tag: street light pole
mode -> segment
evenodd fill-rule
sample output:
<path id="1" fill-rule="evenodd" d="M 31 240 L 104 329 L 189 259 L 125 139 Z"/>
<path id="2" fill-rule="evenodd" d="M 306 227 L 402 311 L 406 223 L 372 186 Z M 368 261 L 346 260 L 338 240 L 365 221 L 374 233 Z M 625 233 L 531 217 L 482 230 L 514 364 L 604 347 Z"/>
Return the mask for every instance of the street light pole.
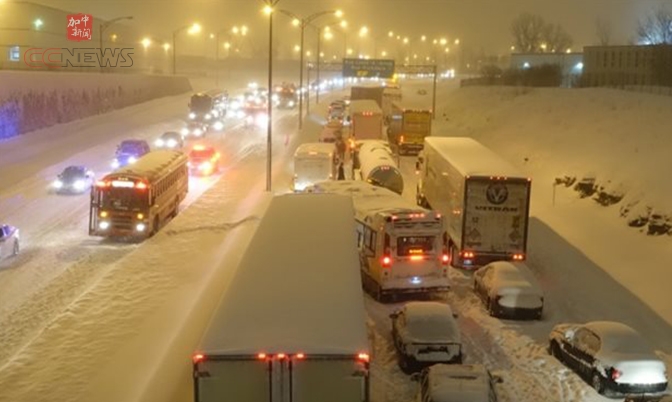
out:
<path id="1" fill-rule="evenodd" d="M 322 27 L 318 27 L 317 49 L 317 53 L 316 55 L 317 59 L 316 66 L 316 104 L 319 104 L 320 84 L 320 70 L 321 48 L 321 38 L 323 29 Z"/>
<path id="2" fill-rule="evenodd" d="M 176 36 L 178 32 L 179 31 L 174 31 L 172 34 L 172 74 L 176 76 Z"/>
<path id="3" fill-rule="evenodd" d="M 269 15 L 269 49 L 268 58 L 269 56 L 268 65 L 268 93 L 267 106 L 268 110 L 267 113 L 268 117 L 267 128 L 267 170 L 266 191 L 270 192 L 272 188 L 272 120 L 272 107 L 273 103 L 270 98 L 271 91 L 273 87 L 272 84 L 273 62 L 273 14 L 272 11 Z"/>
<path id="4" fill-rule="evenodd" d="M 123 20 L 132 20 L 134 16 L 125 16 L 121 17 L 118 17 L 104 23 L 99 23 L 99 46 L 101 54 L 101 59 L 100 72 L 102 73 L 104 72 L 104 68 L 102 60 L 103 60 L 103 43 L 104 33 L 107 28 L 116 22 Z"/>
<path id="5" fill-rule="evenodd" d="M 304 95 L 303 78 L 305 65 L 304 62 L 304 43 L 305 31 L 305 27 L 302 23 L 301 29 L 300 50 L 300 81 L 299 86 L 300 90 L 299 99 L 299 129 L 300 131 L 302 128 L 303 117 L 302 119 L 303 111 L 303 101 Z"/>

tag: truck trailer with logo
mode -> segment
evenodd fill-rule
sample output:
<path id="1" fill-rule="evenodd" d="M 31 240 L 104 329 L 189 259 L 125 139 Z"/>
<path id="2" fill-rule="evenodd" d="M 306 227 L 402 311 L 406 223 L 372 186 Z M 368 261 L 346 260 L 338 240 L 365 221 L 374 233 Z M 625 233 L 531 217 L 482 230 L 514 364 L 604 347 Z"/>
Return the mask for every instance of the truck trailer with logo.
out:
<path id="1" fill-rule="evenodd" d="M 423 151 L 419 158 L 417 168 L 420 177 L 416 195 L 418 204 L 435 210 L 445 216 L 451 265 L 462 268 L 475 268 L 497 260 L 521 261 L 526 259 L 531 185 L 531 180 L 516 168 L 489 149 L 471 138 L 445 137 L 427 137 Z"/>

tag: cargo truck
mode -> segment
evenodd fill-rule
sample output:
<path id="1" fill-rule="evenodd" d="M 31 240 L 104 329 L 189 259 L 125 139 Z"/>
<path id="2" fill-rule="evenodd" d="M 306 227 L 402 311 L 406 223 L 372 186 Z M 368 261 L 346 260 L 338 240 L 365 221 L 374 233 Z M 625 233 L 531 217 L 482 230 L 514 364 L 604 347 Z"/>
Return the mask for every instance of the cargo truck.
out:
<path id="1" fill-rule="evenodd" d="M 395 146 L 400 155 L 411 154 L 417 154 L 423 149 L 425 138 L 431 135 L 432 125 L 432 111 L 428 109 L 419 109 L 407 108 L 400 104 L 395 102 L 393 105 L 393 110 L 388 128 L 388 141 Z"/>
<path id="2" fill-rule="evenodd" d="M 355 141 L 364 140 L 383 140 L 383 116 L 380 107 L 372 100 L 352 100 L 349 109 L 350 135 Z"/>
<path id="3" fill-rule="evenodd" d="M 378 106 L 382 108 L 383 104 L 383 96 L 385 88 L 381 86 L 370 87 L 364 86 L 353 86 L 351 89 L 350 101 L 361 100 L 371 100 L 375 101 Z"/>
<path id="4" fill-rule="evenodd" d="M 216 310 L 197 351 L 193 355 L 193 402 L 367 402 L 369 398 L 369 350 L 363 294 L 360 282 L 359 259 L 356 241 L 353 203 L 348 197 L 328 194 L 289 194 L 273 198 Z"/>
<path id="5" fill-rule="evenodd" d="M 471 138 L 428 137 L 417 165 L 419 177 L 416 197 L 419 205 L 430 207 L 445 216 L 451 265 L 461 268 L 475 268 L 497 260 L 521 261 L 526 259 L 531 184 L 532 180 L 492 151 Z"/>

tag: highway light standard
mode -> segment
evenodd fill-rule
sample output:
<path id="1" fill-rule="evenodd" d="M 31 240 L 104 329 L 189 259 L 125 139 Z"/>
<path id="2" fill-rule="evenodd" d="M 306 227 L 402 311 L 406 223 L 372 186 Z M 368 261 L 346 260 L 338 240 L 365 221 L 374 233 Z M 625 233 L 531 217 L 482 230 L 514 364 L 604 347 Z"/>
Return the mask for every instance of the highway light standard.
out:
<path id="1" fill-rule="evenodd" d="M 193 23 L 195 24 L 185 26 L 173 31 L 172 38 L 172 48 L 173 52 L 172 69 L 172 74 L 175 75 L 176 73 L 176 56 L 177 52 L 176 45 L 176 38 L 177 34 L 184 30 L 188 30 L 188 33 L 192 35 L 201 32 L 201 26 L 197 23 Z"/>
<path id="2" fill-rule="evenodd" d="M 103 52 L 103 43 L 104 33 L 107 28 L 113 24 L 119 21 L 124 20 L 132 20 L 134 16 L 126 16 L 122 17 L 119 17 L 99 24 L 99 46 L 101 54 L 101 62 L 100 69 L 101 73 L 104 72 L 104 68 L 102 60 Z"/>
<path id="3" fill-rule="evenodd" d="M 305 52 L 304 49 L 304 40 L 305 28 L 318 18 L 327 15 L 335 15 L 340 18 L 343 14 L 340 10 L 331 10 L 318 12 L 310 15 L 304 18 L 300 18 L 292 12 L 285 10 L 277 10 L 280 12 L 292 18 L 292 24 L 297 27 L 299 27 L 301 31 L 300 52 L 300 82 L 299 86 L 300 90 L 299 97 L 299 129 L 302 129 L 303 113 L 303 99 L 304 87 L 303 83 L 304 61 Z M 319 53 L 318 55 L 318 61 L 319 59 Z"/>
<path id="4" fill-rule="evenodd" d="M 273 17 L 274 7 L 278 4 L 280 0 L 265 0 L 266 5 L 264 8 L 264 13 L 268 14 L 269 22 L 269 38 L 268 69 L 267 120 L 267 148 L 266 191 L 270 192 L 272 188 L 272 109 L 273 103 L 271 98 L 273 67 Z"/>

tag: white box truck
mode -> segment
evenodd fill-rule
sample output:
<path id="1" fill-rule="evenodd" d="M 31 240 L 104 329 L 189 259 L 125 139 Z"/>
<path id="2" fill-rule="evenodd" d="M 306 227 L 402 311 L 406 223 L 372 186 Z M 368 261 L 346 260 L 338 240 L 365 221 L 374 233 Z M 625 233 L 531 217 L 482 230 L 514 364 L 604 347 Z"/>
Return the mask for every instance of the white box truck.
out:
<path id="1" fill-rule="evenodd" d="M 449 290 L 448 259 L 444 221 L 440 214 L 417 206 L 389 190 L 359 181 L 322 182 L 309 189 L 310 191 L 351 196 L 355 207 L 355 216 L 363 286 L 375 299 L 385 302 L 395 300 L 400 294 L 430 294 Z"/>
<path id="2" fill-rule="evenodd" d="M 492 151 L 471 138 L 443 137 L 426 137 L 424 151 L 418 161 L 419 180 L 417 190 L 417 200 L 419 205 L 430 207 L 445 216 L 448 237 L 451 265 L 463 268 L 478 267 L 497 260 L 523 261 L 526 257 L 531 184 L 531 180 L 510 164 Z"/>
<path id="3" fill-rule="evenodd" d="M 350 137 L 356 141 L 363 140 L 383 140 L 383 115 L 381 109 L 374 100 L 352 100 L 349 108 L 350 130 Z"/>
<path id="4" fill-rule="evenodd" d="M 369 351 L 364 303 L 360 280 L 352 201 L 347 197 L 328 194 L 291 194 L 273 197 L 225 293 L 193 358 L 193 389 L 195 402 L 367 402 L 369 398 Z"/>
<path id="5" fill-rule="evenodd" d="M 333 143 L 304 143 L 299 146 L 295 152 L 294 157 L 294 175 L 292 185 L 292 190 L 296 192 L 301 192 L 308 186 L 327 180 L 335 180 L 337 176 L 336 147 Z"/>

